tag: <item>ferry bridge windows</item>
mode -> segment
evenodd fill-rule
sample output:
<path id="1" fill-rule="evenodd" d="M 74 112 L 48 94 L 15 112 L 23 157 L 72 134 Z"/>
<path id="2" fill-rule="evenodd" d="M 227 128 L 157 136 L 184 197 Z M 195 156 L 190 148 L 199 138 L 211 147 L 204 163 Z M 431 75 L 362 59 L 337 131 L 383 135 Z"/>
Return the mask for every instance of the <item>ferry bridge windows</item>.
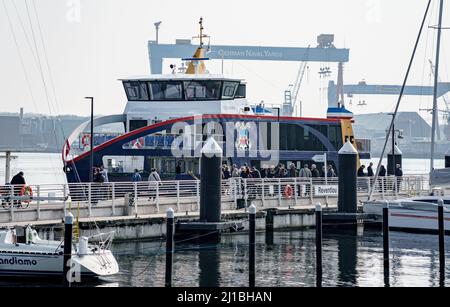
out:
<path id="1" fill-rule="evenodd" d="M 149 95 L 148 91 L 147 84 L 142 82 L 136 81 L 129 81 L 123 83 L 129 101 L 148 101 L 149 99 Z"/>
<path id="2" fill-rule="evenodd" d="M 152 100 L 158 101 L 169 100 L 183 100 L 182 82 L 172 82 L 174 81 L 166 82 L 157 82 L 155 81 L 150 83 L 150 87 L 152 95 Z"/>
<path id="3" fill-rule="evenodd" d="M 184 81 L 184 88 L 185 96 L 186 100 L 219 100 L 221 95 L 221 81 Z"/>
<path id="4" fill-rule="evenodd" d="M 289 151 L 326 151 L 325 147 L 319 139 L 313 134 L 311 132 L 309 127 L 303 127 L 299 125 L 295 124 L 280 124 L 280 150 Z"/>
<path id="5" fill-rule="evenodd" d="M 239 83 L 237 82 L 225 81 L 223 84 L 223 88 L 222 99 L 234 99 Z"/>
<path id="6" fill-rule="evenodd" d="M 239 84 L 235 95 L 235 98 L 246 98 L 246 84 Z"/>

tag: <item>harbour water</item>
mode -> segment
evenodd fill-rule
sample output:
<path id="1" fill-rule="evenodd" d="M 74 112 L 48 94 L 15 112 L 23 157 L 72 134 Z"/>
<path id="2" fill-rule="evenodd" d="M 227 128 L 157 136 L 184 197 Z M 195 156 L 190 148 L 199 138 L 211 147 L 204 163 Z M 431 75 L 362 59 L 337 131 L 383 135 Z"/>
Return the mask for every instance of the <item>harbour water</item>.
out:
<path id="1" fill-rule="evenodd" d="M 189 245 L 177 244 L 174 256 L 173 287 L 248 287 L 248 242 L 246 234 L 223 236 L 221 243 L 217 245 Z M 323 250 L 323 286 L 328 287 L 342 286 L 347 287 L 384 287 L 382 240 L 381 231 L 367 230 L 357 236 L 343 232 L 324 233 Z M 314 287 L 316 282 L 315 267 L 315 230 L 276 232 L 273 237 L 273 242 L 262 233 L 257 234 L 256 259 L 256 285 L 264 287 Z M 437 235 L 420 235 L 397 232 L 391 232 L 391 266 L 390 287 L 435 287 L 439 286 L 439 260 Z M 83 286 L 164 287 L 165 266 L 164 241 L 143 242 L 114 243 L 113 250 L 120 267 L 120 274 L 103 279 L 99 282 L 82 284 Z M 16 286 L 26 285 L 37 286 L 53 284 L 40 281 L 34 282 L 12 284 Z M 448 272 L 446 286 L 450 285 L 450 272 Z M 0 285 L 11 286 L 11 282 L 4 281 Z M 450 244 L 448 236 L 445 244 Z"/>
<path id="2" fill-rule="evenodd" d="M 21 171 L 23 171 L 28 184 L 62 184 L 66 183 L 65 175 L 63 172 L 63 166 L 60 153 L 20 153 L 14 154 L 18 157 L 11 162 L 11 174 L 13 175 Z M 428 159 L 403 159 L 403 170 L 405 175 L 428 174 L 430 165 Z M 4 161 L 0 160 L 0 180 L 3 181 L 5 169 Z M 379 158 L 374 158 L 370 160 L 361 160 L 362 163 L 368 166 L 369 162 L 373 162 L 376 168 Z M 436 168 L 443 168 L 445 164 L 445 160 L 439 159 L 435 161 Z M 385 158 L 382 163 L 387 167 L 387 162 Z"/>

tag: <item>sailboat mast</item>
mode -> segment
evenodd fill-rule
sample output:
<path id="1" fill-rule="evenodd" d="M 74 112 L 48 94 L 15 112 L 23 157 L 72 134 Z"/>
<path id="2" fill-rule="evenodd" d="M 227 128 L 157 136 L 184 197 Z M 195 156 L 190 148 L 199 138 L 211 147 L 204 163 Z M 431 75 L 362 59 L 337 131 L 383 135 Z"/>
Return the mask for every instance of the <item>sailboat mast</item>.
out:
<path id="1" fill-rule="evenodd" d="M 444 1 L 440 0 L 439 20 L 437 27 L 437 39 L 436 56 L 435 67 L 434 82 L 433 105 L 433 109 L 432 116 L 433 118 L 432 123 L 431 146 L 431 150 L 430 169 L 431 173 L 434 169 L 434 161 L 436 137 L 436 129 L 439 129 L 438 124 L 438 108 L 437 104 L 438 94 L 437 90 L 439 78 L 439 69 L 440 55 L 441 35 L 442 29 L 443 9 Z"/>

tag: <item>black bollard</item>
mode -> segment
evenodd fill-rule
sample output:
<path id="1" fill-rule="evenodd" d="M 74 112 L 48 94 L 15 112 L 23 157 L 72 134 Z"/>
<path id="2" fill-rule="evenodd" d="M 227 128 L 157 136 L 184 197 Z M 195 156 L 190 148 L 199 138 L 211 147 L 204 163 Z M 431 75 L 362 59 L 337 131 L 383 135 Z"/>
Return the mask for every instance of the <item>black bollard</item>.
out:
<path id="1" fill-rule="evenodd" d="M 389 205 L 388 201 L 385 201 L 383 208 L 383 226 L 382 224 L 383 230 L 383 256 L 384 278 L 384 282 L 386 287 L 389 287 L 390 284 L 389 279 L 390 281 L 389 274 L 390 276 L 389 249 L 389 215 Z"/>
<path id="2" fill-rule="evenodd" d="M 321 288 L 322 284 L 322 208 L 321 203 L 317 204 L 315 208 L 316 220 L 316 286 Z"/>
<path id="3" fill-rule="evenodd" d="M 255 285 L 255 262 L 256 242 L 256 224 L 255 226 L 256 218 L 256 208 L 253 204 L 249 208 L 249 287 L 254 289 Z"/>
<path id="4" fill-rule="evenodd" d="M 439 257 L 440 277 L 440 281 L 441 287 L 445 285 L 445 251 L 445 234 L 444 213 L 444 202 L 441 198 L 438 201 L 438 222 L 439 244 Z"/>
<path id="5" fill-rule="evenodd" d="M 450 168 L 450 149 L 446 152 L 445 157 L 445 168 Z"/>
<path id="6" fill-rule="evenodd" d="M 348 141 L 344 145 L 339 152 L 339 178 L 338 213 L 357 213 L 357 159 L 358 153 L 351 143 Z"/>
<path id="7" fill-rule="evenodd" d="M 171 207 L 167 210 L 166 239 L 166 259 L 165 282 L 165 287 L 172 287 L 172 269 L 173 263 L 174 241 L 174 211 Z"/>
<path id="8" fill-rule="evenodd" d="M 388 176 L 394 176 L 395 174 L 396 165 L 399 164 L 402 168 L 402 153 L 398 146 L 396 144 L 394 148 L 395 150 L 394 154 L 392 154 L 392 148 L 389 154 L 388 152 L 388 159 L 387 172 Z"/>
<path id="9" fill-rule="evenodd" d="M 70 287 L 71 281 L 71 276 L 68 276 L 71 268 L 72 245 L 72 241 L 73 219 L 73 215 L 69 212 L 65 217 L 64 243 L 63 267 L 63 285 L 67 287 Z"/>
<path id="10" fill-rule="evenodd" d="M 216 223 L 221 221 L 221 181 L 222 177 L 221 168 L 222 158 L 223 152 L 219 144 L 211 137 L 206 143 L 202 149 L 201 168 L 201 187 L 200 191 L 201 195 L 200 206 L 200 221 L 212 223 Z"/>

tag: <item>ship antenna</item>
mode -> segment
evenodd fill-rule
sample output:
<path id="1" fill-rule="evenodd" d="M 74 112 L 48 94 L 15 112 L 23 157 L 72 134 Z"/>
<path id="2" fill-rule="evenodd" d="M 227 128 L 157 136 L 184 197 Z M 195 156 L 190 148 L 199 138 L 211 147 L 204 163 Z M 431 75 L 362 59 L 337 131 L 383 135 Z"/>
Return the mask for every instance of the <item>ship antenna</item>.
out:
<path id="1" fill-rule="evenodd" d="M 203 22 L 203 18 L 201 17 L 199 22 L 200 28 L 200 47 L 203 47 L 203 29 L 204 31 Z"/>

